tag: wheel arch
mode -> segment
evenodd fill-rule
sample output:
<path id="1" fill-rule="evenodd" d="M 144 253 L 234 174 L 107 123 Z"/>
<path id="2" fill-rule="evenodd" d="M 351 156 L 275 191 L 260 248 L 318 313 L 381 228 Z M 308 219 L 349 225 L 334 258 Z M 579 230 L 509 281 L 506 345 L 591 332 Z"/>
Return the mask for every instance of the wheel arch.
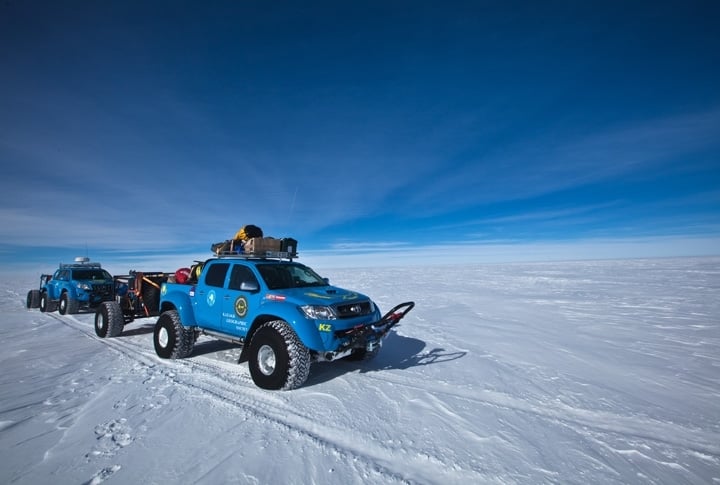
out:
<path id="1" fill-rule="evenodd" d="M 56 296 L 57 297 L 52 299 L 58 302 L 62 299 L 63 295 L 67 295 L 68 300 L 69 299 L 77 299 L 77 296 L 76 291 L 73 290 L 72 287 L 68 288 L 67 286 L 64 286 L 60 288 Z"/>
<path id="2" fill-rule="evenodd" d="M 245 337 L 245 341 L 240 358 L 240 362 L 246 361 L 248 357 L 247 355 L 250 343 L 257 330 L 264 324 L 271 321 L 281 320 L 287 323 L 290 328 L 294 331 L 302 343 L 312 352 L 321 352 L 324 348 L 319 332 L 313 327 L 312 329 L 309 321 L 303 320 L 298 323 L 298 318 L 289 318 L 283 315 L 281 311 L 276 313 L 264 313 L 256 316 L 250 328 Z"/>
<path id="3" fill-rule="evenodd" d="M 158 316 L 167 311 L 173 310 L 177 311 L 183 326 L 187 327 L 192 326 L 196 326 L 196 320 L 188 297 L 187 302 L 179 302 L 172 300 L 163 300 L 160 304 Z"/>

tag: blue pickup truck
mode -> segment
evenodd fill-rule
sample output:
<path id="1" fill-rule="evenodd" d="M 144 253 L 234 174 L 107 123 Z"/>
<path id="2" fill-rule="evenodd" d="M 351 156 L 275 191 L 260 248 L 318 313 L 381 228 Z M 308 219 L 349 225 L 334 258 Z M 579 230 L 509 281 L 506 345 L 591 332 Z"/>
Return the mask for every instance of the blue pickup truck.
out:
<path id="1" fill-rule="evenodd" d="M 374 302 L 365 295 L 333 286 L 309 267 L 289 259 L 241 255 L 213 258 L 204 262 L 198 280 L 181 283 L 164 283 L 161 288 L 160 314 L 154 328 L 154 345 L 157 356 L 175 359 L 189 356 L 199 335 L 205 335 L 242 345 L 240 362 L 248 361 L 251 377 L 258 387 L 274 390 L 289 390 L 300 386 L 307 380 L 311 363 L 317 361 L 331 361 L 343 358 L 354 360 L 370 359 L 377 354 L 386 335 L 414 306 L 413 302 L 402 303 L 383 316 Z"/>
<path id="2" fill-rule="evenodd" d="M 88 258 L 79 257 L 72 263 L 61 263 L 53 275 L 47 274 L 41 275 L 40 288 L 29 292 L 27 298 L 27 308 L 39 308 L 43 312 L 52 312 L 57 309 L 60 314 L 73 314 L 83 310 L 92 310 L 105 301 L 114 300 L 114 286 L 113 277 L 98 263 L 90 262 Z"/>

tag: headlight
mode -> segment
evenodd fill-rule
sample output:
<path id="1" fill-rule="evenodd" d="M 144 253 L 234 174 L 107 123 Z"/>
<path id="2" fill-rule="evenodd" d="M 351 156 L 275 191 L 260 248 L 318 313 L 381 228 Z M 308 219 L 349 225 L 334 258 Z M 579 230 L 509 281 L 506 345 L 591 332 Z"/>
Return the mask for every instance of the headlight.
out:
<path id="1" fill-rule="evenodd" d="M 307 317 L 311 319 L 320 320 L 332 320 L 336 319 L 336 315 L 334 311 L 331 307 L 323 306 L 309 305 L 305 305 L 300 307 Z"/>
<path id="2" fill-rule="evenodd" d="M 78 283 L 77 285 L 77 289 L 78 288 L 85 291 L 91 291 L 91 289 L 92 289 L 90 285 L 86 283 Z"/>

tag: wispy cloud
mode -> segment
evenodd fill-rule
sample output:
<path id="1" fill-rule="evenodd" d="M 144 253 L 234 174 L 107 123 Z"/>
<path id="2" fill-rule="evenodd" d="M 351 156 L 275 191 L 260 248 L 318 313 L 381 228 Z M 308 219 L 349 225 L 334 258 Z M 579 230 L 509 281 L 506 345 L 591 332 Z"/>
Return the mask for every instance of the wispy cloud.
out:
<path id="1" fill-rule="evenodd" d="M 551 132 L 546 132 L 486 151 L 484 155 L 464 161 L 461 169 L 439 165 L 436 175 L 413 190 L 407 190 L 408 201 L 399 207 L 427 208 L 426 215 L 474 205 L 529 198 L 629 175 L 648 176 L 661 167 L 674 164 L 679 169 L 683 164 L 687 165 L 696 153 L 720 147 L 720 107 L 707 111 L 617 125 L 601 131 L 580 135 L 569 129 L 564 133 L 556 128 Z"/>
<path id="2" fill-rule="evenodd" d="M 616 259 L 709 256 L 717 255 L 720 244 L 720 237 L 654 236 L 652 237 L 590 238 L 565 241 L 549 240 L 530 243 L 526 242 L 500 242 L 488 244 L 447 244 L 415 246 L 408 248 L 395 247 L 385 251 L 376 250 L 350 253 L 343 251 L 309 251 L 302 254 L 302 262 L 321 268 L 326 267 L 356 267 L 455 264 L 523 262 L 528 261 L 562 261 L 596 259 Z"/>
<path id="3" fill-rule="evenodd" d="M 561 209 L 534 211 L 525 209 L 522 213 L 499 217 L 493 217 L 469 221 L 469 224 L 475 224 L 479 225 L 492 224 L 515 223 L 533 221 L 545 221 L 561 219 L 565 219 L 569 217 L 604 210 L 619 205 L 621 201 L 614 201 L 606 203 L 578 206 Z"/>
<path id="4" fill-rule="evenodd" d="M 337 242 L 329 245 L 331 251 L 366 251 L 364 252 L 373 251 L 383 251 L 398 248 L 406 247 L 411 244 L 409 242 L 391 241 L 377 241 L 369 242 Z"/>

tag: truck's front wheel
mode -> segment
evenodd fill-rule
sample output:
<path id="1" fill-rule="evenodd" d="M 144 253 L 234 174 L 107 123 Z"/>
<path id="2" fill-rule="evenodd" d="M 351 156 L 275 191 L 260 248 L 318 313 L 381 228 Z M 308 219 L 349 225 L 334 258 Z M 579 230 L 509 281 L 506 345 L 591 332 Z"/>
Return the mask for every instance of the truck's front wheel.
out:
<path id="1" fill-rule="evenodd" d="M 112 301 L 107 301 L 101 303 L 96 312 L 95 319 L 95 331 L 98 336 L 102 338 L 119 336 L 122 332 L 124 321 L 123 313 L 119 303 Z"/>
<path id="2" fill-rule="evenodd" d="M 154 345 L 157 355 L 162 358 L 177 359 L 187 357 L 192 353 L 194 342 L 194 330 L 183 327 L 177 310 L 170 310 L 162 313 L 158 319 L 154 331 Z"/>
<path id="3" fill-rule="evenodd" d="M 301 386 L 306 380 L 308 376 L 311 362 L 310 353 L 290 326 L 284 321 L 279 320 L 268 322 L 259 327 L 253 336 L 250 343 L 249 369 L 254 383 L 259 387 L 271 390 L 290 390 Z"/>
<path id="4" fill-rule="evenodd" d="M 47 292 L 42 292 L 40 296 L 39 308 L 41 312 L 51 312 L 55 311 L 56 307 L 56 303 L 51 300 Z"/>
<path id="5" fill-rule="evenodd" d="M 77 313 L 79 308 L 79 304 L 78 300 L 69 297 L 68 293 L 66 292 L 61 295 L 59 303 L 58 310 L 61 315 L 69 314 L 73 314 Z"/>

